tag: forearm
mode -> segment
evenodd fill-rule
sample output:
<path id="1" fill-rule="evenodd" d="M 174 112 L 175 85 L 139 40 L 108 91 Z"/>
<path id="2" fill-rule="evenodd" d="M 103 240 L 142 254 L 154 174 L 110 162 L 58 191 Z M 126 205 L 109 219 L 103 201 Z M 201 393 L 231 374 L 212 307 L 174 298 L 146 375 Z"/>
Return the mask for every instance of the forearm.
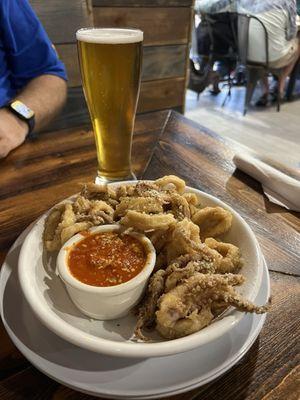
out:
<path id="1" fill-rule="evenodd" d="M 15 97 L 35 112 L 35 131 L 38 131 L 48 124 L 62 108 L 66 99 L 67 87 L 66 82 L 62 79 L 53 75 L 42 75 L 33 79 L 32 79 L 20 93 Z"/>

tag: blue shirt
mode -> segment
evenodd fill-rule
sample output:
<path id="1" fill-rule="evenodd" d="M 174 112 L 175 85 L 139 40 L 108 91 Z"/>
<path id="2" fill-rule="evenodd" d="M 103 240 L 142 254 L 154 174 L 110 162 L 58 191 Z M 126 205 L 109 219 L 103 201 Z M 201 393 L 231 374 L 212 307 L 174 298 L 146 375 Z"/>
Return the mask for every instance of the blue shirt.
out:
<path id="1" fill-rule="evenodd" d="M 41 75 L 48 74 L 55 75 L 66 80 L 66 74 L 64 65 L 58 58 L 56 52 L 40 22 L 29 4 L 28 0 L 0 0 L 0 107 L 4 106 L 10 100 L 32 79 Z"/>

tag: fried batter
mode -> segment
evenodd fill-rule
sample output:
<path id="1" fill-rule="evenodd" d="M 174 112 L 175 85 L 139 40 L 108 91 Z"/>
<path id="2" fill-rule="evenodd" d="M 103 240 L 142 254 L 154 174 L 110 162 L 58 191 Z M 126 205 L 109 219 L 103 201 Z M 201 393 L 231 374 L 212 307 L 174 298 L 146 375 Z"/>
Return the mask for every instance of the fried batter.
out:
<path id="1" fill-rule="evenodd" d="M 167 267 L 166 272 L 165 293 L 176 287 L 178 284 L 194 275 L 196 272 L 213 274 L 216 270 L 214 258 L 210 258 L 203 254 L 194 254 L 185 266 L 183 266 L 176 262 L 174 262 Z"/>
<path id="2" fill-rule="evenodd" d="M 176 224 L 174 228 L 172 233 L 171 238 L 167 245 L 167 255 L 168 263 L 170 263 L 176 258 L 181 255 L 189 253 L 193 254 L 198 251 L 201 247 L 201 242 L 199 232 L 199 227 L 193 223 L 186 218 Z"/>
<path id="3" fill-rule="evenodd" d="M 190 210 L 189 205 L 186 199 L 182 196 L 175 193 L 170 195 L 170 197 L 171 211 L 175 218 L 179 221 L 183 220 L 185 218 L 190 218 Z"/>
<path id="4" fill-rule="evenodd" d="M 227 232 L 231 228 L 232 220 L 232 216 L 230 212 L 220 207 L 206 207 L 201 209 L 195 213 L 192 217 L 192 221 L 200 227 L 201 237 L 203 239 L 210 237 L 216 237 L 221 235 Z"/>
<path id="5" fill-rule="evenodd" d="M 138 316 L 135 330 L 135 334 L 139 339 L 147 340 L 147 338 L 143 335 L 142 330 L 143 328 L 151 326 L 154 323 L 158 300 L 164 291 L 165 274 L 166 274 L 164 270 L 158 270 L 151 278 L 149 284 L 147 288 L 146 294 L 139 308 Z"/>
<path id="6" fill-rule="evenodd" d="M 176 190 L 179 194 L 183 194 L 185 190 L 185 181 L 176 176 L 172 175 L 168 175 L 170 176 L 165 176 L 155 181 L 155 184 L 163 190 L 171 190 L 175 188 Z"/>
<path id="7" fill-rule="evenodd" d="M 158 198 L 150 197 L 120 197 L 120 203 L 116 207 L 114 216 L 117 218 L 125 215 L 128 210 L 133 210 L 139 212 L 148 214 L 153 213 L 155 214 L 163 212 L 163 201 Z"/>
<path id="8" fill-rule="evenodd" d="M 161 229 L 167 229 L 176 222 L 175 221 L 174 216 L 170 214 L 164 214 L 150 215 L 131 210 L 129 210 L 126 214 L 119 222 L 126 227 L 132 227 L 140 231 L 145 232 L 152 230 Z"/>
<path id="9" fill-rule="evenodd" d="M 233 286 L 242 284 L 244 281 L 243 275 L 228 274 L 224 275 L 195 273 L 194 275 L 162 296 L 159 301 L 159 308 L 156 314 L 156 328 L 162 336 L 168 339 L 175 339 L 196 332 L 211 323 L 214 317 L 211 311 L 212 304 L 221 302 L 235 307 L 239 310 L 249 312 L 264 313 L 269 309 L 269 305 L 261 306 L 257 306 L 250 302 L 244 299 L 234 291 Z"/>
<path id="10" fill-rule="evenodd" d="M 218 241 L 213 238 L 207 238 L 204 243 L 210 248 L 217 251 L 221 256 L 220 262 L 217 268 L 217 272 L 220 273 L 237 272 L 241 266 L 241 262 L 240 251 L 238 247 L 232 244 Z"/>

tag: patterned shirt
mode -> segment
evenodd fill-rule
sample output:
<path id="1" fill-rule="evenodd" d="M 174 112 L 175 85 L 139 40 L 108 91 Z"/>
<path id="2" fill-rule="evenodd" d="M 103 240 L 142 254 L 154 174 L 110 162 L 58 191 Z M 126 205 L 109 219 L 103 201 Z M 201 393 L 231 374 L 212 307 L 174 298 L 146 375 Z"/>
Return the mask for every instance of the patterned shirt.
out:
<path id="1" fill-rule="evenodd" d="M 225 12 L 229 12 L 248 13 L 253 15 L 257 15 L 272 10 L 283 10 L 287 12 L 289 22 L 286 35 L 287 40 L 289 40 L 296 36 L 297 32 L 296 18 L 297 14 L 297 7 L 296 0 L 196 0 L 195 8 L 197 12 L 207 13 L 211 14 Z"/>

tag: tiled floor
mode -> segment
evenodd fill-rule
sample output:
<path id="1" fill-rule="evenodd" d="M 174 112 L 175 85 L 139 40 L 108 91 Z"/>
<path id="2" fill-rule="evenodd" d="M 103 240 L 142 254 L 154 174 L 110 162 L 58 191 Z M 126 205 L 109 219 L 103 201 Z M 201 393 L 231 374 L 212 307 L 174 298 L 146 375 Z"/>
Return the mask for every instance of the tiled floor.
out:
<path id="1" fill-rule="evenodd" d="M 196 93 L 191 91 L 187 91 L 186 106 L 186 116 L 222 135 L 264 155 L 271 157 L 287 165 L 300 168 L 300 99 L 292 102 L 283 104 L 279 114 L 274 107 L 269 107 L 261 110 L 254 107 L 248 111 L 248 114 L 244 117 L 242 113 L 244 100 L 245 88 L 241 87 L 234 87 L 231 96 L 224 107 L 221 106 L 227 89 L 225 87 L 218 96 L 213 96 L 207 91 L 203 92 L 198 102 Z"/>

